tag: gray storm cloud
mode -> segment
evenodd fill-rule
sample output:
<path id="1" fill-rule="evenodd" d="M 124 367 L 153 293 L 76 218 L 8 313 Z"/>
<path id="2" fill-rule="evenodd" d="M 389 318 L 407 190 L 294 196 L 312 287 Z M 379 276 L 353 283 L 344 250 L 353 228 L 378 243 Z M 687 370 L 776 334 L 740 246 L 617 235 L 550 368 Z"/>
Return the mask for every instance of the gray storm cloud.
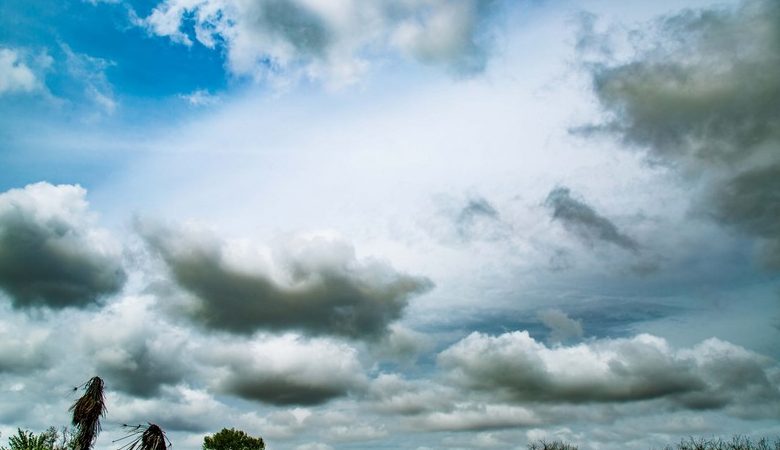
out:
<path id="1" fill-rule="evenodd" d="M 442 352 L 438 359 L 439 365 L 449 371 L 455 383 L 465 388 L 494 393 L 500 398 L 523 402 L 586 404 L 591 403 L 621 403 L 657 399 L 664 399 L 679 407 L 693 409 L 728 409 L 733 415 L 744 416 L 753 413 L 757 416 L 776 417 L 780 414 L 777 403 L 780 398 L 780 387 L 776 378 L 777 365 L 768 359 L 738 346 L 712 338 L 688 349 L 673 350 L 664 339 L 649 335 L 639 335 L 632 338 L 595 340 L 571 346 L 549 347 L 536 341 L 526 331 L 507 333 L 497 336 L 474 333 Z"/>
<path id="2" fill-rule="evenodd" d="M 590 245 L 600 242 L 610 243 L 627 250 L 637 251 L 640 246 L 630 237 L 621 232 L 613 222 L 597 213 L 591 206 L 580 200 L 574 198 L 568 188 L 562 187 L 556 187 L 549 194 L 544 204 L 551 209 L 552 218 L 558 221 L 570 232 L 586 243 Z"/>
<path id="3" fill-rule="evenodd" d="M 78 186 L 64 185 L 54 186 L 47 183 L 38 183 L 0 194 L 0 288 L 8 294 L 14 308 L 49 307 L 58 309 L 68 307 L 84 307 L 97 302 L 100 298 L 117 292 L 123 286 L 126 276 L 120 260 L 120 251 L 105 232 L 95 227 L 91 218 L 85 198 L 86 191 Z"/>
<path id="4" fill-rule="evenodd" d="M 708 193 L 698 198 L 696 208 L 729 227 L 762 240 L 764 257 L 769 264 L 780 268 L 780 181 L 780 70 L 780 4 L 772 0 L 748 0 L 732 8 L 687 11 L 658 20 L 654 34 L 638 33 L 655 44 L 638 50 L 630 61 L 619 63 L 598 62 L 588 65 L 593 81 L 593 89 L 608 118 L 602 123 L 580 129 L 589 133 L 606 133 L 619 137 L 625 144 L 645 150 L 649 160 L 677 168 L 703 182 Z"/>
<path id="5" fill-rule="evenodd" d="M 192 321 L 207 328 L 245 334 L 261 330 L 279 331 L 294 330 L 313 335 L 336 335 L 354 338 L 378 338 L 386 333 L 388 325 L 399 318 L 411 297 L 428 291 L 434 285 L 427 278 L 406 275 L 381 262 L 357 260 L 352 247 L 343 241 L 326 238 L 299 239 L 288 242 L 274 255 L 272 263 L 279 275 L 275 277 L 261 270 L 252 270 L 230 262 L 225 244 L 212 236 L 193 236 L 183 230 L 139 222 L 137 228 L 151 250 L 163 260 L 177 284 L 194 296 L 194 302 L 181 309 Z"/>

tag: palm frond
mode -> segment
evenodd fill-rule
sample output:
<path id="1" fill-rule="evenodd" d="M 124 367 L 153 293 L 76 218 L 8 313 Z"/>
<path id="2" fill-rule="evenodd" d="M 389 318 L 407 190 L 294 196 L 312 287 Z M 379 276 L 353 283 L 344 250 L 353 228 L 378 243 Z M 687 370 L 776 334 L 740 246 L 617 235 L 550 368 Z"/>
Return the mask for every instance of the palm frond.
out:
<path id="1" fill-rule="evenodd" d="M 86 392 L 69 408 L 73 412 L 72 423 L 77 429 L 75 440 L 76 442 L 76 450 L 90 450 L 101 429 L 100 419 L 106 414 L 106 408 L 104 396 L 104 381 L 99 377 L 95 376 L 83 385 Z"/>
<path id="2" fill-rule="evenodd" d="M 121 441 L 127 439 L 132 439 L 116 450 L 168 450 L 172 445 L 165 434 L 161 427 L 152 423 L 148 423 L 146 427 L 139 425 L 122 425 L 129 430 L 127 435 L 113 442 Z"/>

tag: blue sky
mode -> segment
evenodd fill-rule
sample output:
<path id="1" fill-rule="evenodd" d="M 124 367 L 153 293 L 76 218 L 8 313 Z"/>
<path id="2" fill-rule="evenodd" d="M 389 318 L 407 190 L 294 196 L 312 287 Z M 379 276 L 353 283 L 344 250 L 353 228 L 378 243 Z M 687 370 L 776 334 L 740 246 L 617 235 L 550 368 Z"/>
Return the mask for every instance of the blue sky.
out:
<path id="1" fill-rule="evenodd" d="M 110 413 L 95 447 L 111 449 L 123 423 L 158 422 L 178 449 L 200 448 L 203 435 L 233 426 L 264 438 L 269 448 L 299 450 L 356 449 L 521 448 L 538 439 L 565 439 L 585 449 L 657 448 L 688 436 L 777 436 L 780 399 L 779 190 L 780 166 L 778 7 L 772 0 L 667 2 L 434 0 L 157 0 L 139 1 L 4 2 L 0 7 L 0 371 L 0 433 L 65 425 L 73 387 L 98 374 L 106 380 Z"/>

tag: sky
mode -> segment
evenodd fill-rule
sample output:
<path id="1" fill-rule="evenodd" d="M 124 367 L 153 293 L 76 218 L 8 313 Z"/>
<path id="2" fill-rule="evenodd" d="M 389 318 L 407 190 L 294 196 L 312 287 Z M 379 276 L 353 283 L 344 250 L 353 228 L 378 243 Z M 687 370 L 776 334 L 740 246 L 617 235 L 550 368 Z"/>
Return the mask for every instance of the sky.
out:
<path id="1" fill-rule="evenodd" d="M 198 450 L 205 435 L 231 426 L 261 437 L 272 450 L 393 449 L 522 449 L 538 439 L 562 439 L 585 449 L 651 449 L 691 436 L 780 436 L 780 44 L 780 3 L 774 0 L 711 1 L 509 0 L 28 0 L 0 2 L 0 428 L 2 442 L 19 427 L 36 431 L 67 425 L 76 387 L 97 374 L 105 380 L 108 411 L 96 449 L 115 449 L 124 424 L 158 423 L 178 450 Z"/>

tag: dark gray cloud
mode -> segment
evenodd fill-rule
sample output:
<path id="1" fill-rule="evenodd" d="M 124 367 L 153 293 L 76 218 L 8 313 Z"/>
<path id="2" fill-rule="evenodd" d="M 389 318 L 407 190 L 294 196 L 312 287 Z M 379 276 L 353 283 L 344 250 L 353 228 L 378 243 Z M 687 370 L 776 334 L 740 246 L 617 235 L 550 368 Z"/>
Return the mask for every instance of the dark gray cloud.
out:
<path id="1" fill-rule="evenodd" d="M 167 265 L 176 283 L 194 296 L 194 302 L 184 307 L 181 311 L 195 322 L 205 327 L 237 333 L 250 334 L 258 330 L 296 330 L 315 335 L 331 334 L 357 338 L 375 338 L 384 334 L 389 324 L 400 317 L 410 297 L 423 293 L 433 286 L 429 279 L 400 273 L 383 263 L 374 261 L 362 262 L 357 260 L 352 247 L 342 241 L 323 238 L 305 239 L 289 242 L 272 258 L 282 274 L 276 279 L 266 273 L 242 268 L 228 260 L 222 243 L 209 236 L 188 236 L 185 231 L 144 223 L 137 227 L 148 245 Z"/>
<path id="2" fill-rule="evenodd" d="M 718 220 L 769 241 L 766 253 L 767 261 L 770 266 L 780 269 L 780 253 L 776 247 L 780 242 L 780 183 L 780 160 L 778 163 L 742 172 L 715 187 L 714 192 L 708 203 L 712 205 L 711 214 Z"/>
<path id="3" fill-rule="evenodd" d="M 652 42 L 639 48 L 631 60 L 620 62 L 602 61 L 589 65 L 595 94 L 608 116 L 604 122 L 581 129 L 589 133 L 602 132 L 617 136 L 628 145 L 644 149 L 650 161 L 678 168 L 701 181 L 709 192 L 698 199 L 696 209 L 708 211 L 712 217 L 736 230 L 764 240 L 765 258 L 771 266 L 780 262 L 780 215 L 778 211 L 780 152 L 780 41 L 780 4 L 773 0 L 746 0 L 735 7 L 682 12 L 659 20 L 653 33 L 633 32 L 639 42 Z"/>
<path id="4" fill-rule="evenodd" d="M 161 387 L 165 385 L 173 385 L 181 381 L 184 377 L 186 368 L 182 364 L 182 359 L 174 354 L 161 355 L 152 347 L 152 343 L 141 340 L 137 342 L 131 342 L 123 348 L 114 350 L 121 354 L 121 359 L 115 360 L 105 359 L 96 363 L 96 371 L 102 375 L 112 388 L 136 396 L 147 398 L 157 395 Z"/>
<path id="5" fill-rule="evenodd" d="M 740 347 L 712 338 L 689 349 L 673 350 L 664 339 L 648 335 L 641 335 L 626 339 L 603 339 L 566 347 L 548 347 L 536 341 L 526 332 L 515 332 L 494 336 L 474 333 L 441 353 L 438 364 L 451 371 L 453 381 L 464 387 L 493 393 L 504 399 L 523 402 L 530 401 L 548 403 L 621 403 L 657 399 L 663 399 L 678 407 L 693 409 L 727 409 L 732 414 L 742 416 L 754 409 L 756 417 L 777 417 L 780 413 L 777 403 L 780 398 L 780 387 L 771 375 L 778 368 L 775 362 Z"/>
<path id="6" fill-rule="evenodd" d="M 453 218 L 455 225 L 456 232 L 461 240 L 466 241 L 477 239 L 495 239 L 499 238 L 503 229 L 499 213 L 495 207 L 485 198 L 477 196 L 468 199 L 465 204 L 455 213 Z"/>
<path id="7" fill-rule="evenodd" d="M 547 309 L 537 313 L 537 317 L 550 331 L 548 341 L 558 343 L 581 338 L 583 337 L 583 330 L 582 323 L 578 320 L 572 319 L 565 313 L 558 309 Z"/>
<path id="8" fill-rule="evenodd" d="M 81 187 L 65 185 L 55 186 L 46 183 L 39 183 L 0 194 L 0 288 L 8 294 L 14 308 L 49 307 L 54 308 L 83 307 L 96 303 L 101 297 L 115 293 L 123 286 L 126 277 L 119 256 L 119 252 L 105 234 L 92 225 L 85 199 L 85 192 Z"/>
<path id="9" fill-rule="evenodd" d="M 564 187 L 557 187 L 549 193 L 545 203 L 552 211 L 552 218 L 562 223 L 565 228 L 583 241 L 591 245 L 599 241 L 613 244 L 630 251 L 638 251 L 638 244 L 631 238 L 621 232 L 614 223 L 599 214 L 589 205 L 572 197 L 569 189 Z"/>
<path id="10" fill-rule="evenodd" d="M 213 379 L 217 390 L 242 398 L 277 405 L 317 405 L 345 395 L 365 384 L 363 370 L 357 358 L 356 350 L 344 344 L 322 339 L 309 340 L 288 335 L 279 337 L 266 336 L 253 342 L 225 344 L 205 353 L 202 361 L 216 369 Z"/>
<path id="11" fill-rule="evenodd" d="M 272 0 L 263 2 L 253 2 L 246 20 L 258 29 L 268 30 L 272 35 L 292 45 L 296 51 L 307 56 L 322 57 L 333 39 L 326 23 L 312 11 L 299 4 L 286 0 Z"/>
<path id="12" fill-rule="evenodd" d="M 349 386 L 325 385 L 318 385 L 307 382 L 299 382 L 282 378 L 278 378 L 270 380 L 241 377 L 237 376 L 225 383 L 223 387 L 225 391 L 246 399 L 257 400 L 276 405 L 315 405 L 324 403 L 334 398 L 346 395 Z"/>

